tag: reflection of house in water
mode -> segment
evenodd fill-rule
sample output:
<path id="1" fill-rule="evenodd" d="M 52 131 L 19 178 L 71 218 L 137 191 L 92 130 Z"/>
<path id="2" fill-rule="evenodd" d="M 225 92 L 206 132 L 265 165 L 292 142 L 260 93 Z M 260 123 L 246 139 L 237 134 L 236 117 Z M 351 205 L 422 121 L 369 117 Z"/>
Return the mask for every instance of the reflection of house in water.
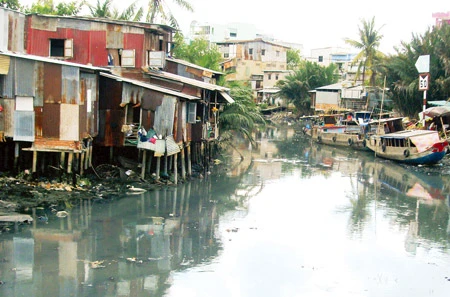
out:
<path id="1" fill-rule="evenodd" d="M 30 226 L 31 232 L 24 232 L 10 239 L 4 238 L 0 242 L 0 256 L 6 261 L 0 261 L 0 279 L 8 284 L 1 287 L 1 296 L 36 296 L 36 290 L 45 290 L 45 296 L 79 296 L 80 292 L 97 296 L 147 296 L 161 293 L 169 286 L 168 279 L 171 271 L 187 268 L 217 256 L 220 244 L 215 237 L 214 233 L 217 217 L 217 212 L 212 191 L 207 180 L 190 182 L 176 188 L 156 190 L 126 197 L 110 204 L 87 201 L 72 209 L 67 217 L 59 218 L 53 213 L 48 213 L 48 223 L 40 222 L 35 214 L 34 225 Z"/>

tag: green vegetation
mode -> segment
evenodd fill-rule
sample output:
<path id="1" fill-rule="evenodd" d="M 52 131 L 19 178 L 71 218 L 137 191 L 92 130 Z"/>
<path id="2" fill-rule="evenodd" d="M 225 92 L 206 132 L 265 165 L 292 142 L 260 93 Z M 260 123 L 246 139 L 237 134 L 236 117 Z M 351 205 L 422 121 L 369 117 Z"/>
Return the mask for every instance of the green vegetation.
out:
<path id="1" fill-rule="evenodd" d="M 376 86 L 376 81 L 377 69 L 384 55 L 378 50 L 383 35 L 380 34 L 379 30 L 375 29 L 375 18 L 373 17 L 370 21 L 362 20 L 362 27 L 359 27 L 359 40 L 353 40 L 346 38 L 345 42 L 361 51 L 354 57 L 353 63 L 358 65 L 358 69 L 355 77 L 355 81 L 359 79 L 362 69 L 362 80 L 365 84 L 365 77 L 366 73 L 370 75 L 369 82 L 369 86 Z"/>
<path id="2" fill-rule="evenodd" d="M 53 0 L 38 0 L 36 3 L 32 3 L 31 7 L 23 7 L 22 10 L 26 13 L 34 13 L 52 15 L 69 16 L 73 16 L 78 14 L 85 3 L 84 1 L 80 1 L 62 2 L 58 3 L 55 7 Z"/>
<path id="3" fill-rule="evenodd" d="M 169 8 L 164 0 L 149 0 L 148 5 L 148 12 L 146 18 L 146 22 L 153 23 L 156 21 L 156 16 L 160 16 L 162 21 L 167 21 L 171 26 L 175 28 L 179 28 L 178 22 L 175 17 L 171 13 Z M 173 0 L 173 2 L 182 8 L 190 12 L 193 12 L 193 8 L 187 1 L 183 0 Z"/>
<path id="4" fill-rule="evenodd" d="M 301 59 L 300 50 L 296 49 L 288 49 L 287 52 L 287 69 L 290 70 L 297 70 L 301 62 Z"/>
<path id="5" fill-rule="evenodd" d="M 288 75 L 285 80 L 281 80 L 276 84 L 280 89 L 279 95 L 295 106 L 298 114 L 306 115 L 311 113 L 311 99 L 309 93 L 309 91 L 319 87 L 337 82 L 337 67 L 335 64 L 331 64 L 327 67 L 321 66 L 319 64 L 308 61 L 302 61 L 299 65 L 297 70 L 291 75 Z"/>
<path id="6" fill-rule="evenodd" d="M 209 44 L 208 40 L 200 39 L 194 39 L 188 44 L 184 41 L 184 37 L 181 33 L 177 32 L 174 37 L 174 40 L 176 45 L 173 50 L 173 56 L 179 59 L 182 59 L 189 62 L 212 70 L 219 71 L 220 69 L 220 63 L 222 59 L 221 55 L 217 48 L 217 46 Z"/>

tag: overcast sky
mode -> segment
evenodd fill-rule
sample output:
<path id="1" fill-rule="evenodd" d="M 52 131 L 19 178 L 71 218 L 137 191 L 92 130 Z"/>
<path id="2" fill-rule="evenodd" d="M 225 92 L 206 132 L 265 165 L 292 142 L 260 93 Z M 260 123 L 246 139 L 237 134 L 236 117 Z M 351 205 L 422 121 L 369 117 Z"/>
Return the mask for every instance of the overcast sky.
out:
<path id="1" fill-rule="evenodd" d="M 379 0 L 375 1 L 353 0 L 312 0 L 308 1 L 282 0 L 187 0 L 195 9 L 193 13 L 180 10 L 174 0 L 163 0 L 171 9 L 172 13 L 178 21 L 184 34 L 187 35 L 191 22 L 195 20 L 200 23 L 223 24 L 236 22 L 254 24 L 260 32 L 286 42 L 301 43 L 304 48 L 304 55 L 309 55 L 310 49 L 315 48 L 334 46 L 340 46 L 349 47 L 343 42 L 344 38 L 358 39 L 358 28 L 361 24 L 362 19 L 369 20 L 375 16 L 375 25 L 384 37 L 381 42 L 380 50 L 386 53 L 394 53 L 393 47 L 400 45 L 401 41 L 410 41 L 413 33 L 422 34 L 436 22 L 431 15 L 436 12 L 450 12 L 450 0 L 430 0 L 426 1 L 412 0 Z M 113 5 L 121 10 L 133 1 L 113 0 Z M 149 2 L 145 0 L 138 0 L 140 5 L 144 6 Z M 18 1 L 24 4 L 38 1 L 28 0 Z M 87 0 L 93 4 L 98 0 Z M 60 1 L 54 0 L 55 4 Z"/>
<path id="2" fill-rule="evenodd" d="M 265 1 L 257 0 L 227 0 L 223 1 L 203 0 L 188 0 L 194 7 L 195 13 L 187 13 L 174 8 L 176 7 L 173 0 L 165 0 L 172 8 L 172 12 L 179 22 L 183 30 L 188 30 L 190 23 L 193 21 L 225 24 L 229 22 L 243 22 L 253 24 L 264 33 L 287 42 L 294 42 L 303 44 L 305 50 L 318 47 L 339 46 L 349 47 L 342 42 L 344 38 L 358 39 L 358 27 L 363 19 L 369 20 L 375 16 L 375 26 L 384 37 L 381 42 L 380 50 L 387 53 L 394 53 L 393 46 L 399 45 L 401 41 L 410 41 L 413 33 L 422 34 L 436 22 L 431 13 L 450 11 L 450 0 L 430 0 L 426 1 L 410 0 L 383 0 L 373 1 L 351 0 L 314 0 L 306 1 L 284 0 Z"/>

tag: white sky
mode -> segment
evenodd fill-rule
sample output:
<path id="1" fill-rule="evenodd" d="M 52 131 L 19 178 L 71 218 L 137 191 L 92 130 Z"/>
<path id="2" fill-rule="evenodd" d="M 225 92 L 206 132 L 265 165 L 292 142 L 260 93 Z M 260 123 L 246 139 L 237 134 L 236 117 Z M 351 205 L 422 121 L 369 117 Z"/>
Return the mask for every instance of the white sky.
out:
<path id="1" fill-rule="evenodd" d="M 450 12 L 450 0 L 430 0 L 426 1 L 412 0 L 382 0 L 374 1 L 352 0 L 312 0 L 308 1 L 280 0 L 271 1 L 263 0 L 187 0 L 193 7 L 195 11 L 191 13 L 179 9 L 174 0 L 163 0 L 171 9 L 173 14 L 178 21 L 184 34 L 187 35 L 191 22 L 195 20 L 200 23 L 224 24 L 236 22 L 253 24 L 264 34 L 286 42 L 301 43 L 304 48 L 303 55 L 308 55 L 311 48 L 338 46 L 349 47 L 343 42 L 344 38 L 358 39 L 358 28 L 361 24 L 362 19 L 369 20 L 374 16 L 376 26 L 384 37 L 381 41 L 380 50 L 386 53 L 394 53 L 393 47 L 400 45 L 401 41 L 410 41 L 412 34 L 422 34 L 436 22 L 432 15 L 436 12 Z M 121 10 L 131 4 L 132 1 L 113 0 L 113 5 Z M 23 4 L 36 2 L 31 0 L 18 0 Z M 144 7 L 148 2 L 144 0 L 137 0 Z M 92 3 L 96 3 L 96 0 L 87 0 Z M 56 4 L 59 0 L 54 0 Z"/>

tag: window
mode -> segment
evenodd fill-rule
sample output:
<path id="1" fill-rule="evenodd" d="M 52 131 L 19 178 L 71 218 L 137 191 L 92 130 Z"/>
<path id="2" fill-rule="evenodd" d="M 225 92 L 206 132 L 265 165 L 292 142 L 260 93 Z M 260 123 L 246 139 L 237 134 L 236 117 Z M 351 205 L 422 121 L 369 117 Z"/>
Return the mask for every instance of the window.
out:
<path id="1" fill-rule="evenodd" d="M 261 51 L 261 55 L 264 56 L 265 54 L 265 49 L 262 49 Z"/>
<path id="2" fill-rule="evenodd" d="M 50 39 L 50 57 L 57 57 L 72 58 L 73 56 L 73 39 Z"/>
<path id="3" fill-rule="evenodd" d="M 276 73 L 275 79 L 278 80 L 279 79 L 279 75 L 277 74 Z"/>
<path id="4" fill-rule="evenodd" d="M 323 56 L 319 56 L 318 58 L 318 62 L 323 62 Z"/>
<path id="5" fill-rule="evenodd" d="M 231 32 L 230 33 L 230 37 L 237 37 L 237 33 Z"/>
<path id="6" fill-rule="evenodd" d="M 188 112 L 187 119 L 188 123 L 195 124 L 196 122 L 196 113 L 197 105 L 198 104 L 189 102 L 187 108 L 187 114 Z"/>
<path id="7" fill-rule="evenodd" d="M 165 53 L 162 51 L 147 51 L 147 57 L 146 55 L 147 61 L 147 66 L 152 67 L 163 68 L 165 63 Z"/>
<path id="8" fill-rule="evenodd" d="M 268 74 L 268 80 L 271 80 L 271 74 Z"/>
<path id="9" fill-rule="evenodd" d="M 225 58 L 229 58 L 229 53 L 224 53 L 223 57 Z"/>
<path id="10" fill-rule="evenodd" d="M 252 55 L 253 53 L 253 48 L 250 48 L 249 50 L 249 54 Z"/>
<path id="11" fill-rule="evenodd" d="M 279 57 L 280 55 L 280 51 L 276 51 L 276 57 Z"/>

